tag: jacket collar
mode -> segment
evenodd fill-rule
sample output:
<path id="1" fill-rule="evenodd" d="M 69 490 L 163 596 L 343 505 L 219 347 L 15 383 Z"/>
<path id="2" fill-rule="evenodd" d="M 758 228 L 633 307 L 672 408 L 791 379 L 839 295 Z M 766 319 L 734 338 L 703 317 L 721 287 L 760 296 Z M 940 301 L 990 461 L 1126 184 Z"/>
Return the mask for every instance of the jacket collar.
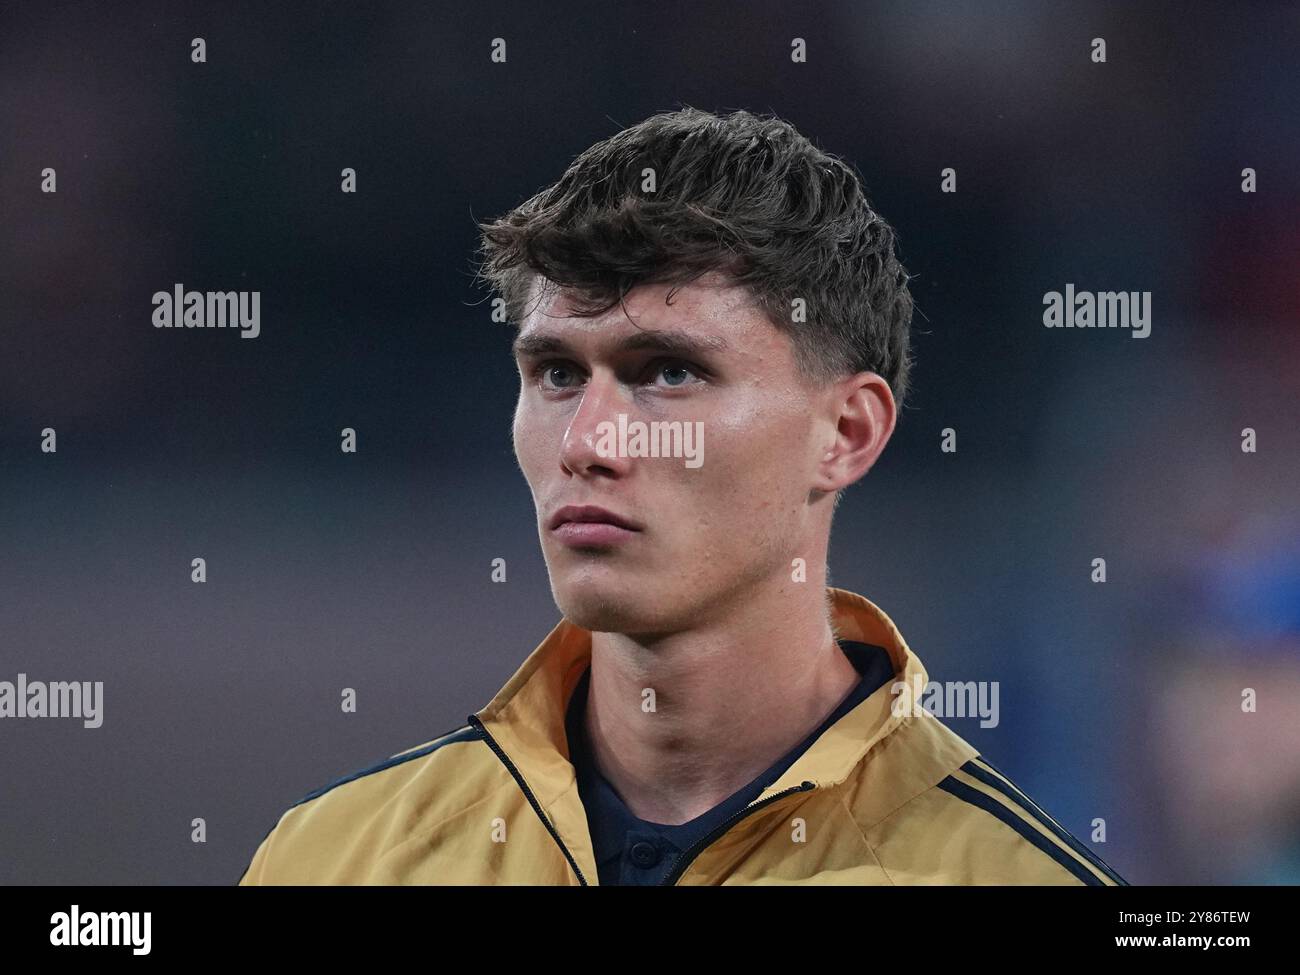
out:
<path id="1" fill-rule="evenodd" d="M 573 852 L 585 874 L 594 877 L 596 869 L 583 806 L 577 792 L 575 771 L 570 761 L 565 728 L 566 707 L 581 676 L 591 663 L 592 633 L 563 618 L 528 657 L 491 701 L 473 716 L 497 744 L 554 825 L 565 846 Z M 754 803 L 806 780 L 821 788 L 844 782 L 871 748 L 907 719 L 892 712 L 893 696 L 889 681 L 824 732 L 803 755 L 755 799 Z M 922 663 L 908 647 L 897 627 L 879 607 L 858 593 L 827 586 L 835 637 L 880 646 L 890 655 L 896 680 L 906 681 L 909 686 L 924 686 L 928 679 Z"/>

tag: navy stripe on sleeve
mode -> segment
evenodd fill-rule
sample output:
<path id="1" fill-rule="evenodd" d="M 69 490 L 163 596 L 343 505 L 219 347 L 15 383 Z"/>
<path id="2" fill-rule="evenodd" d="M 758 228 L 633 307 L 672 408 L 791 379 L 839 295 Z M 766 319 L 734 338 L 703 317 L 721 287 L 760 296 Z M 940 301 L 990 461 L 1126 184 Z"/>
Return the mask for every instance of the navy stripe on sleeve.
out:
<path id="1" fill-rule="evenodd" d="M 483 739 L 482 731 L 472 726 L 467 725 L 447 733 L 426 746 L 390 758 L 373 766 L 351 773 L 315 790 L 293 804 L 290 809 L 316 798 L 341 785 L 354 780 L 429 754 L 445 745 L 459 742 L 479 740 Z M 258 846 L 269 836 L 279 824 L 279 819 L 267 832 Z M 251 857 L 249 863 L 241 874 L 240 883 L 253 863 Z"/>
<path id="2" fill-rule="evenodd" d="M 1058 825 L 1026 794 L 1017 786 L 1010 784 L 1010 779 L 981 754 L 979 760 L 997 772 L 1001 779 L 968 760 L 960 769 L 1000 792 L 1069 846 L 1081 856 L 1099 869 L 1118 885 L 1125 886 L 1130 885 L 1098 856 L 1082 844 L 1080 840 Z"/>
<path id="3" fill-rule="evenodd" d="M 956 797 L 982 809 L 1013 829 L 1033 845 L 1053 859 L 1084 883 L 1091 886 L 1105 886 L 1103 882 L 1067 853 L 1058 847 L 1013 812 L 1002 805 L 996 800 L 948 775 L 938 786 Z"/>

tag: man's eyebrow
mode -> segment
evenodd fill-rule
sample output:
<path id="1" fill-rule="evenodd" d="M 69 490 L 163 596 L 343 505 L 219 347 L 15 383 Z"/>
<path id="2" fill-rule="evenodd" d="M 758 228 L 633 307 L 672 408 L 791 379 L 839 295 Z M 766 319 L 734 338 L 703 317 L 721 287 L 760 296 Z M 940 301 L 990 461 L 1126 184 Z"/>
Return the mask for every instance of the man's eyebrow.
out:
<path id="1" fill-rule="evenodd" d="M 731 348 L 723 337 L 697 335 L 677 329 L 644 330 L 621 340 L 615 347 L 615 351 L 654 351 L 686 357 L 710 353 L 725 353 Z M 512 353 L 515 358 L 565 354 L 572 354 L 572 348 L 560 337 L 544 333 L 530 333 L 516 338 L 512 346 Z"/>

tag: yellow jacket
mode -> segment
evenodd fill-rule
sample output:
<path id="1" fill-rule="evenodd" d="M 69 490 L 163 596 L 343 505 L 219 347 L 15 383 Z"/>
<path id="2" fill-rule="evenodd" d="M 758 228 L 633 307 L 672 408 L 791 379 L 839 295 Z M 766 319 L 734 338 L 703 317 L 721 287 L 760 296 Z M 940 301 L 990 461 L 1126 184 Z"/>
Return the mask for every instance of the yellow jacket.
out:
<path id="1" fill-rule="evenodd" d="M 316 790 L 288 809 L 257 849 L 239 884 L 493 884 L 596 885 L 597 877 L 593 848 L 565 737 L 565 705 L 591 657 L 591 633 L 563 619 L 484 708 L 469 717 L 467 725 Z M 737 815 L 684 853 L 665 882 L 681 884 L 1125 884 L 1118 875 L 979 755 L 976 749 L 923 709 L 911 715 L 891 706 L 896 696 L 887 682 L 824 732 L 780 777 Z M 928 679 L 922 665 L 886 614 L 863 596 L 829 587 L 837 638 L 881 646 L 891 655 L 897 680 L 923 687 Z"/>

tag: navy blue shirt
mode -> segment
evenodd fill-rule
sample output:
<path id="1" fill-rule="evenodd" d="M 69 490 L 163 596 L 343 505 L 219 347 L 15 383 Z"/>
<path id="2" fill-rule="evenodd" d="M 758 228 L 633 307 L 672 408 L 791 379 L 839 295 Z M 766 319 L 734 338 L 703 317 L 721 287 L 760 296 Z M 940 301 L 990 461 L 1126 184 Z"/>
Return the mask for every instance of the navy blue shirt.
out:
<path id="1" fill-rule="evenodd" d="M 665 878 L 682 852 L 715 827 L 743 809 L 784 773 L 827 729 L 894 676 L 892 661 L 882 647 L 842 639 L 838 644 L 862 677 L 855 687 L 818 728 L 755 779 L 710 810 L 683 825 L 652 824 L 633 815 L 607 780 L 598 772 L 585 728 L 585 706 L 588 692 L 590 667 L 581 677 L 566 709 L 566 729 L 571 758 L 576 770 L 579 793 L 587 815 L 601 885 L 656 885 Z"/>

